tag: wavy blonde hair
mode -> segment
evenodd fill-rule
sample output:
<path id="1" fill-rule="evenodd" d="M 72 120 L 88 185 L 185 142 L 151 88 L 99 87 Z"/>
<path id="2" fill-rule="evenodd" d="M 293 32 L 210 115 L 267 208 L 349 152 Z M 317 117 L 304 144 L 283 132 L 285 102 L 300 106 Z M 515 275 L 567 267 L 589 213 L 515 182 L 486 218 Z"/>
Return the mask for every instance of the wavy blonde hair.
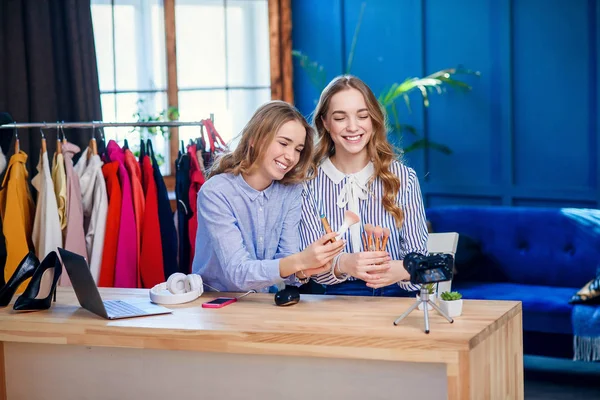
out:
<path id="1" fill-rule="evenodd" d="M 313 129 L 298 110 L 288 103 L 278 100 L 274 100 L 264 104 L 258 108 L 250 120 L 242 130 L 240 141 L 234 151 L 219 156 L 215 161 L 209 172 L 209 178 L 222 173 L 232 173 L 236 175 L 243 173 L 251 173 L 257 166 L 257 162 L 263 159 L 264 153 L 274 139 L 277 132 L 285 123 L 294 120 L 300 122 L 306 130 L 306 138 L 303 149 L 300 154 L 299 162 L 286 174 L 280 182 L 284 184 L 290 184 L 302 182 L 306 179 L 307 172 L 311 164 L 311 159 L 313 152 Z"/>
<path id="2" fill-rule="evenodd" d="M 316 129 L 318 141 L 315 148 L 315 153 L 311 170 L 316 173 L 319 164 L 326 158 L 335 155 L 335 145 L 326 129 L 323 121 L 327 115 L 332 97 L 341 91 L 355 89 L 362 93 L 373 125 L 373 133 L 367 145 L 368 156 L 374 165 L 375 173 L 371 180 L 370 185 L 377 176 L 381 179 L 383 190 L 382 203 L 384 207 L 394 218 L 397 227 L 401 226 L 404 220 L 404 213 L 397 203 L 397 197 L 400 187 L 400 178 L 390 171 L 390 166 L 395 157 L 393 149 L 387 140 L 386 118 L 385 113 L 370 88 L 359 78 L 349 75 L 342 75 L 333 79 L 322 92 L 313 116 L 313 123 Z"/>

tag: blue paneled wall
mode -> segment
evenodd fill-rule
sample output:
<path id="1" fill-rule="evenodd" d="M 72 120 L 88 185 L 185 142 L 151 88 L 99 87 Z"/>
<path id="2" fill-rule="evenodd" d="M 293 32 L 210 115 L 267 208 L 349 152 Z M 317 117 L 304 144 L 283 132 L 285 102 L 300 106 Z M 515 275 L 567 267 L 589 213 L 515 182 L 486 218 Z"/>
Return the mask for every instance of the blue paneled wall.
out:
<path id="1" fill-rule="evenodd" d="M 362 4 L 367 3 L 350 72 L 366 81 L 377 95 L 391 84 L 412 77 L 421 77 L 442 69 L 460 65 L 481 72 L 480 78 L 471 76 L 465 79 L 474 87 L 469 93 L 454 91 L 432 96 L 430 108 L 424 108 L 416 92 L 411 98 L 411 112 L 405 107 L 399 109 L 402 122 L 413 125 L 422 136 L 450 147 L 454 153 L 446 155 L 434 150 L 422 150 L 406 153 L 405 162 L 416 169 L 420 177 L 427 206 L 458 204 L 600 207 L 600 0 L 362 0 L 293 0 L 293 47 L 323 65 L 328 80 L 346 70 L 349 51 Z M 294 85 L 296 106 L 307 116 L 313 111 L 319 93 L 295 60 Z M 401 143 L 410 143 L 410 137 L 406 134 Z"/>

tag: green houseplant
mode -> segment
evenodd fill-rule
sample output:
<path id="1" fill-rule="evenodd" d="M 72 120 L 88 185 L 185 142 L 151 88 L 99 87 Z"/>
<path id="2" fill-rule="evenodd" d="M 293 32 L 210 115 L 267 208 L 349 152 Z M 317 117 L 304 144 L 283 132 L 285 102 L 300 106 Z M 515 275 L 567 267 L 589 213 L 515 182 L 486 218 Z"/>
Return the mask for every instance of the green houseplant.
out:
<path id="1" fill-rule="evenodd" d="M 437 298 L 436 289 L 437 283 L 428 283 L 421 286 L 426 289 L 429 295 L 429 300 L 432 302 L 437 302 Z M 420 303 L 418 307 L 419 310 L 423 310 L 423 303 Z M 433 310 L 432 306 L 428 304 L 428 310 Z M 420 294 L 417 294 L 417 299 L 420 299 Z"/>
<path id="2" fill-rule="evenodd" d="M 132 115 L 136 122 L 165 122 L 174 121 L 179 119 L 179 112 L 177 107 L 172 106 L 154 115 L 148 112 L 145 107 L 144 100 L 140 98 L 136 103 L 138 108 L 137 112 Z M 154 138 L 160 133 L 164 139 L 168 140 L 170 137 L 170 131 L 169 127 L 163 126 L 151 126 L 147 127 L 135 127 L 129 132 L 138 132 L 140 139 L 145 140 Z M 129 143 L 135 156 L 139 157 L 140 152 L 139 141 L 134 141 L 134 143 Z M 162 166 L 165 162 L 165 156 L 157 152 L 155 155 L 157 159 L 158 165 Z"/>
<path id="3" fill-rule="evenodd" d="M 434 149 L 445 154 L 451 154 L 451 149 L 446 145 L 432 141 L 421 135 L 415 127 L 401 123 L 400 113 L 398 105 L 398 101 L 403 101 L 409 112 L 411 112 L 410 96 L 412 92 L 418 92 L 421 96 L 424 107 L 430 107 L 429 95 L 433 93 L 442 94 L 451 88 L 463 91 L 471 91 L 471 86 L 457 78 L 461 75 L 467 75 L 480 76 L 480 72 L 459 67 L 444 69 L 423 77 L 409 77 L 399 83 L 395 82 L 391 84 L 379 94 L 378 100 L 387 113 L 389 121 L 389 129 L 388 134 L 392 142 L 400 143 L 403 133 L 409 133 L 414 140 L 407 146 L 397 150 L 401 153 L 405 153 L 419 149 L 428 148 Z M 319 93 L 323 90 L 327 83 L 327 76 L 325 68 L 317 62 L 311 59 L 305 54 L 298 50 L 293 50 L 292 54 L 307 75 L 310 81 Z M 350 74 L 358 40 L 358 36 L 366 4 L 363 3 L 360 12 L 344 73 Z"/>
<path id="4" fill-rule="evenodd" d="M 451 317 L 461 316 L 462 312 L 463 301 L 462 298 L 462 294 L 456 291 L 450 292 L 443 292 L 440 297 L 439 305 L 442 311 Z"/>

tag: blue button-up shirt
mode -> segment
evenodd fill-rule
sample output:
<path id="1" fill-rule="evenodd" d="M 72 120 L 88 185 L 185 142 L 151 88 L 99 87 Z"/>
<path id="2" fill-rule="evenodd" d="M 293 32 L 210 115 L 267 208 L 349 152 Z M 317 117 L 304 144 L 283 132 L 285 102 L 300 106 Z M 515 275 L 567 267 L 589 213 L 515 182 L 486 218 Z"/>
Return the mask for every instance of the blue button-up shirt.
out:
<path id="1" fill-rule="evenodd" d="M 301 215 L 301 185 L 284 185 L 276 181 L 263 191 L 256 190 L 247 184 L 241 175 L 225 173 L 212 177 L 202 186 L 197 199 L 198 227 L 192 271 L 202 276 L 204 282 L 212 288 L 222 291 L 247 291 L 252 289 L 262 292 L 268 292 L 270 286 L 285 283 L 294 285 L 298 281 L 294 275 L 286 279 L 280 278 L 279 259 L 298 252 L 300 244 L 298 227 Z"/>

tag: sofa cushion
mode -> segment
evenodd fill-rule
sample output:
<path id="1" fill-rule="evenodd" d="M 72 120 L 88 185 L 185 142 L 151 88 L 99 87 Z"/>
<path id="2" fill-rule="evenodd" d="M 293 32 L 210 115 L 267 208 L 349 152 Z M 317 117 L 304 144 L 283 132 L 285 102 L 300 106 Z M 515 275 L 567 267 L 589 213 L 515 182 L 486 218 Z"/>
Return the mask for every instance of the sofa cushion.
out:
<path id="1" fill-rule="evenodd" d="M 502 282 L 522 284 L 580 288 L 594 276 L 600 260 L 600 210 L 590 209 L 563 208 L 503 207 L 497 206 L 448 206 L 427 208 L 427 218 L 431 221 L 433 232 L 458 232 L 460 236 L 467 235 L 480 245 L 484 260 L 477 260 L 477 275 L 468 279 L 475 281 Z M 460 278 L 460 267 L 456 278 Z"/>
<path id="2" fill-rule="evenodd" d="M 576 288 L 560 288 L 547 286 L 527 285 L 508 283 L 471 282 L 453 283 L 452 290 L 461 292 L 464 299 L 497 300 L 514 300 L 522 302 L 523 312 L 523 330 L 550 333 L 573 334 L 571 319 L 572 305 L 568 302 Z"/>

